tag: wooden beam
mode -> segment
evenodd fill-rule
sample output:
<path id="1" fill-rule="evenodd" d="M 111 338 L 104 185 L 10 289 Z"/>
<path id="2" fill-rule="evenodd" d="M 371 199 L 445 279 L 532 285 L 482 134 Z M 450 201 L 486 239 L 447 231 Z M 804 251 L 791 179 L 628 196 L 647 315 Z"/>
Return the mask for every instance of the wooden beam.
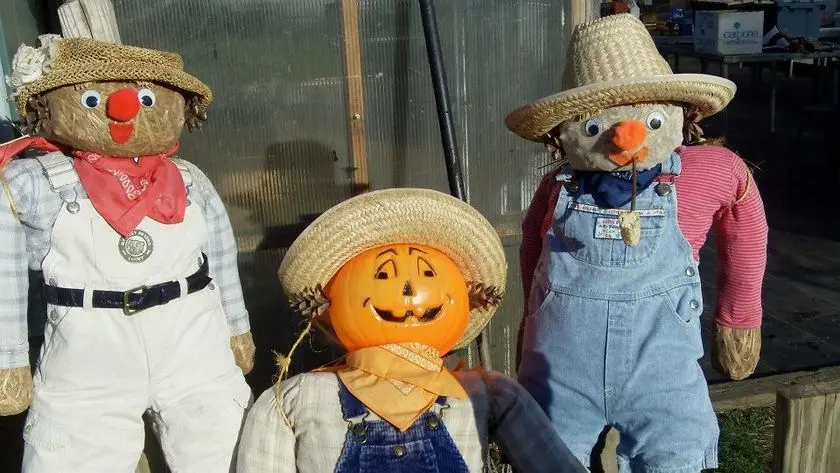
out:
<path id="1" fill-rule="evenodd" d="M 598 18 L 600 15 L 600 11 L 598 8 L 594 8 L 593 2 L 589 0 L 571 0 L 569 3 L 569 16 L 572 27 L 585 22 Z"/>
<path id="2" fill-rule="evenodd" d="M 342 34 L 342 46 L 346 86 L 345 93 L 347 106 L 349 143 L 350 154 L 352 158 L 354 194 L 365 193 L 369 188 L 369 182 L 366 149 L 364 101 L 362 77 L 361 46 L 359 30 L 359 0 L 340 0 L 340 7 Z"/>
<path id="3" fill-rule="evenodd" d="M 777 392 L 787 389 L 798 390 L 803 393 L 820 393 L 834 387 L 840 388 L 840 366 L 768 376 L 760 378 L 732 381 L 711 385 L 709 391 L 716 412 L 737 409 L 772 406 L 777 402 Z M 593 466 L 593 472 L 612 473 L 617 471 L 617 461 L 615 449 L 618 442 L 618 432 L 612 427 L 607 434 L 600 455 L 601 465 L 597 468 Z M 840 431 L 832 437 L 830 447 L 840 455 Z M 819 473 L 823 470 L 795 470 L 782 473 Z M 840 413 L 834 416 L 834 427 L 840 430 Z M 833 469 L 825 470 L 825 473 L 840 473 L 840 465 Z M 840 397 L 834 404 L 834 410 L 840 409 Z"/>
<path id="4" fill-rule="evenodd" d="M 793 385 L 779 390 L 776 402 L 774 473 L 834 473 L 840 471 L 840 379 Z"/>
<path id="5" fill-rule="evenodd" d="M 710 394 L 715 410 L 719 412 L 728 410 L 770 406 L 776 402 L 776 395 L 779 390 L 789 386 L 808 385 L 836 382 L 840 379 L 840 366 L 835 366 L 808 371 L 802 371 L 739 381 L 733 381 L 716 384 L 709 386 Z"/>

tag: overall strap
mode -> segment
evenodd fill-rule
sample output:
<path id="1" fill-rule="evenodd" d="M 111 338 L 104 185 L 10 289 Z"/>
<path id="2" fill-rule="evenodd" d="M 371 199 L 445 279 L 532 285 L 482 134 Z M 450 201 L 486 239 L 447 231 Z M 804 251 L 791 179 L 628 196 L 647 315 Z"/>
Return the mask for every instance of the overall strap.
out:
<path id="1" fill-rule="evenodd" d="M 182 159 L 178 158 L 170 158 L 174 163 L 179 170 L 181 172 L 185 187 L 189 190 L 193 183 L 193 178 L 192 173 L 186 163 Z"/>
<path id="2" fill-rule="evenodd" d="M 73 189 L 80 181 L 77 173 L 73 165 L 73 158 L 66 156 L 60 152 L 52 152 L 47 154 L 39 156 L 35 159 L 40 163 L 44 170 L 44 174 L 48 180 L 51 190 L 58 193 L 67 190 Z"/>
<path id="3" fill-rule="evenodd" d="M 341 406 L 343 418 L 348 421 L 355 418 L 363 416 L 368 413 L 367 408 L 354 396 L 350 392 L 338 376 L 336 375 L 338 379 L 339 389 L 339 398 Z"/>
<path id="4" fill-rule="evenodd" d="M 655 179 L 659 182 L 673 182 L 674 178 L 681 174 L 681 158 L 678 150 L 675 150 L 667 160 L 662 163 L 662 167 L 660 175 Z"/>

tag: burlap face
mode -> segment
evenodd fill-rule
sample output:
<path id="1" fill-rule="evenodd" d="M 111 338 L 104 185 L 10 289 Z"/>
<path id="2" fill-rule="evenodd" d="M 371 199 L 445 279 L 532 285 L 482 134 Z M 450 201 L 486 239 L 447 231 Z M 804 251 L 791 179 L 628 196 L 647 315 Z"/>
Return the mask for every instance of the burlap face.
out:
<path id="1" fill-rule="evenodd" d="M 649 156 L 642 162 L 637 163 L 638 171 L 652 168 L 669 158 L 672 152 L 682 144 L 684 119 L 683 110 L 680 106 L 663 103 L 616 106 L 606 109 L 597 114 L 559 125 L 559 140 L 562 144 L 564 156 L 574 170 L 622 171 L 630 170 L 632 166 L 619 167 L 608 158 L 608 154 L 617 150 L 612 141 L 614 136 L 613 129 L 618 123 L 628 120 L 638 120 L 645 125 L 646 134 L 643 145 L 649 149 Z M 661 126 L 655 129 L 649 125 L 655 117 Z"/>
<path id="2" fill-rule="evenodd" d="M 166 151 L 179 141 L 185 123 L 185 99 L 181 93 L 157 84 L 140 82 L 95 82 L 63 87 L 50 91 L 44 97 L 50 115 L 42 124 L 44 135 L 55 141 L 79 150 L 120 157 L 129 157 L 156 154 Z M 111 117 L 108 110 L 108 98 L 118 91 L 127 88 L 139 93 L 143 89 L 149 89 L 154 95 L 154 104 L 150 106 L 141 105 L 136 115 L 127 120 L 123 117 Z M 118 143 L 112 133 L 111 124 L 130 125 L 132 129 L 130 138 L 123 143 Z M 94 101 L 88 100 L 91 96 L 99 96 L 97 105 L 90 107 Z"/>

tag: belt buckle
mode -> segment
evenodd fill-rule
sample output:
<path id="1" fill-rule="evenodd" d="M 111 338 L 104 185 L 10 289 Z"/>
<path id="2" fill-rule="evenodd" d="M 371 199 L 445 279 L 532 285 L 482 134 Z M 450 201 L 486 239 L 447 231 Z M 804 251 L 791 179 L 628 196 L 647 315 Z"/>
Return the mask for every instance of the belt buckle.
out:
<path id="1" fill-rule="evenodd" d="M 142 311 L 146 309 L 132 310 L 129 306 L 129 297 L 135 294 L 139 294 L 143 292 L 148 288 L 144 285 L 123 292 L 123 309 L 124 315 L 129 316 L 133 315 Z"/>

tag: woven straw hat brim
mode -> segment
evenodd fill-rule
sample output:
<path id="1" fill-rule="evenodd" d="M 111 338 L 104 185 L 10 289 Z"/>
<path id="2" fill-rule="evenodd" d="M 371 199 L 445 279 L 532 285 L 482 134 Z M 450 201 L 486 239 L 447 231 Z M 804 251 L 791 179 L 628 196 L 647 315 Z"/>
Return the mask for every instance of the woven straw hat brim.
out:
<path id="1" fill-rule="evenodd" d="M 505 121 L 508 128 L 521 137 L 533 141 L 539 141 L 557 125 L 580 116 L 588 116 L 610 107 L 638 103 L 663 101 L 685 103 L 696 109 L 701 119 L 716 114 L 726 107 L 735 95 L 736 86 L 732 81 L 714 76 L 702 74 L 668 74 L 601 82 L 578 87 L 545 97 L 513 111 L 507 116 Z"/>
<path id="2" fill-rule="evenodd" d="M 18 111 L 22 116 L 26 114 L 28 101 L 31 96 L 69 85 L 101 81 L 129 81 L 134 80 L 161 83 L 199 97 L 198 109 L 199 113 L 206 112 L 213 99 L 212 93 L 208 86 L 193 76 L 181 70 L 175 68 L 152 64 L 145 64 L 134 61 L 120 62 L 116 60 L 107 62 L 89 63 L 81 67 L 65 67 L 46 74 L 40 79 L 21 88 L 16 103 Z"/>
<path id="3" fill-rule="evenodd" d="M 495 287 L 504 292 L 506 284 L 507 264 L 500 238 L 489 222 L 473 207 L 447 194 L 427 189 L 400 188 L 375 191 L 349 199 L 329 209 L 315 220 L 295 241 L 286 254 L 278 271 L 278 276 L 287 295 L 299 294 L 318 285 L 325 286 L 342 266 L 355 256 L 369 249 L 396 243 L 410 243 L 432 247 L 447 255 L 461 271 L 466 281 Z M 482 331 L 497 309 L 490 305 L 487 309 L 476 308 L 471 311 L 469 327 L 453 349 L 459 349 L 468 345 Z"/>

